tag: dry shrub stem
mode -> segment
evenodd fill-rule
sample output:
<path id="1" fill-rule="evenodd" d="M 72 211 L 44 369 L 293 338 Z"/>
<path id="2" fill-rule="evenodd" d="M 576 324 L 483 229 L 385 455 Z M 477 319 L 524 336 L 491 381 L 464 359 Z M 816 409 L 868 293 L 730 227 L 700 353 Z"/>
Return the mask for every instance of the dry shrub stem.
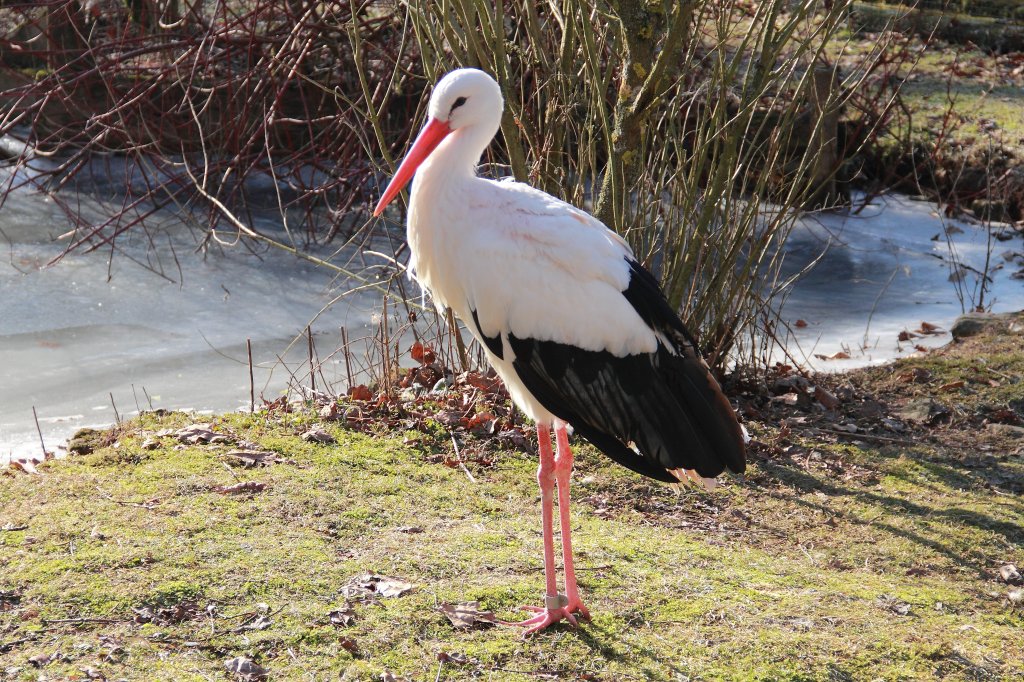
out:
<path id="1" fill-rule="evenodd" d="M 8 43 L 23 48 L 5 69 L 0 131 L 30 143 L 15 162 L 34 171 L 12 176 L 1 197 L 27 183 L 51 192 L 74 226 L 66 249 L 118 251 L 117 239 L 130 230 L 144 230 L 168 209 L 185 218 L 196 234 L 198 247 L 262 240 L 329 267 L 339 266 L 303 253 L 305 243 L 345 236 L 365 244 L 383 224 L 363 220 L 365 209 L 422 119 L 425 89 L 451 67 L 476 65 L 496 75 L 507 100 L 499 139 L 486 161 L 509 167 L 513 175 L 591 210 L 627 238 L 640 258 L 660 277 L 670 301 L 695 330 L 712 364 L 721 369 L 729 358 L 752 364 L 767 363 L 772 300 L 790 283 L 779 280 L 781 246 L 806 199 L 833 183 L 837 168 L 821 168 L 822 153 L 835 145 L 835 131 L 826 126 L 869 78 L 885 50 L 874 52 L 844 77 L 824 51 L 843 26 L 850 1 L 834 2 L 828 10 L 812 0 L 642 2 L 619 0 L 597 3 L 464 0 L 392 2 L 345 0 L 314 4 L 285 0 L 245 3 L 199 0 L 182 13 L 169 3 L 147 17 L 105 6 L 84 17 L 75 2 L 7 3 L 1 11 L 17 28 L 7 34 Z M 107 204 L 107 217 L 89 222 L 64 187 L 85 189 L 98 172 L 125 178 L 122 201 Z M 271 215 L 284 227 L 282 237 L 261 233 L 255 219 Z M 815 92 L 815 74 L 823 72 L 839 86 Z M 471 356 L 457 333 L 452 342 L 464 368 Z M 382 342 L 395 337 L 382 327 Z M 54 164 L 35 164 L 45 154 Z"/>

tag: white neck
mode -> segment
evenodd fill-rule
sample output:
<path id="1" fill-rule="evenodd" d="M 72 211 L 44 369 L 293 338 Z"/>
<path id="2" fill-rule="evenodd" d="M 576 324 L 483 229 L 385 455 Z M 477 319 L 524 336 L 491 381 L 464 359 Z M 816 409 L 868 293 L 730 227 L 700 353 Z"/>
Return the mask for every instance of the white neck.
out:
<path id="1" fill-rule="evenodd" d="M 497 121 L 492 127 L 483 122 L 462 128 L 454 132 L 445 139 L 441 143 L 417 171 L 416 180 L 425 185 L 432 185 L 439 181 L 443 183 L 445 179 L 463 179 L 476 176 L 476 167 L 483 153 L 497 132 L 498 126 Z"/>

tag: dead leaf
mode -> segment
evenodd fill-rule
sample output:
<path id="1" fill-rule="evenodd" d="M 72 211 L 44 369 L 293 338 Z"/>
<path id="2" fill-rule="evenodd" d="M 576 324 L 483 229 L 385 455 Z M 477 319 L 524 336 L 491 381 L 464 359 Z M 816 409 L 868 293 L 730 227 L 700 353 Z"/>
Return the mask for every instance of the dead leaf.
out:
<path id="1" fill-rule="evenodd" d="M 830 356 L 827 356 L 823 354 L 815 354 L 815 357 L 822 360 L 831 360 L 850 359 L 850 355 L 844 351 L 840 351 Z"/>
<path id="2" fill-rule="evenodd" d="M 384 597 L 399 597 L 412 591 L 415 587 L 412 583 L 394 578 L 383 578 L 376 583 L 376 592 Z"/>
<path id="3" fill-rule="evenodd" d="M 222 494 L 247 494 L 261 492 L 266 489 L 267 484 L 253 481 L 245 481 L 234 484 L 225 486 L 213 486 L 212 491 Z"/>
<path id="4" fill-rule="evenodd" d="M 294 461 L 281 458 L 277 453 L 269 451 L 248 449 L 239 449 L 227 452 L 223 456 L 237 459 L 244 467 L 266 466 L 275 463 L 287 463 L 294 464 Z"/>
<path id="5" fill-rule="evenodd" d="M 266 678 L 270 672 L 245 656 L 241 656 L 227 660 L 224 665 L 228 672 L 237 675 L 243 680 L 257 680 Z"/>
<path id="6" fill-rule="evenodd" d="M 900 383 L 925 383 L 931 379 L 931 372 L 925 369 L 918 367 L 898 374 L 896 378 Z"/>
<path id="7" fill-rule="evenodd" d="M 914 338 L 918 338 L 919 335 L 913 333 L 905 330 L 904 330 L 899 333 L 898 337 L 898 341 L 903 342 L 909 341 Z"/>
<path id="8" fill-rule="evenodd" d="M 362 574 L 351 580 L 347 588 L 356 588 L 352 596 L 356 596 L 359 592 L 375 594 L 385 597 L 398 597 L 408 593 L 415 589 L 415 584 L 395 578 L 373 574 Z M 348 598 L 344 587 L 342 593 Z"/>
<path id="9" fill-rule="evenodd" d="M 957 390 L 965 386 L 965 382 L 962 380 L 957 380 L 941 385 L 938 390 L 943 392 L 947 392 Z"/>
<path id="10" fill-rule="evenodd" d="M 436 657 L 439 662 L 444 663 L 453 663 L 459 665 L 466 665 L 474 662 L 474 660 L 464 654 L 456 652 L 451 652 L 439 651 Z"/>
<path id="11" fill-rule="evenodd" d="M 478 601 L 449 604 L 445 603 L 440 605 L 439 610 L 447 617 L 455 628 L 469 628 L 479 624 L 495 625 L 497 620 L 493 612 L 480 610 Z"/>
<path id="12" fill-rule="evenodd" d="M 272 620 L 265 614 L 258 614 L 255 617 L 231 631 L 236 633 L 246 631 L 260 631 L 269 628 L 272 624 Z"/>
<path id="13" fill-rule="evenodd" d="M 354 623 L 356 615 L 354 610 L 349 602 L 346 602 L 344 606 L 328 613 L 328 617 L 331 624 L 340 627 L 347 627 Z"/>
<path id="14" fill-rule="evenodd" d="M 194 445 L 208 443 L 224 443 L 230 441 L 227 435 L 215 433 L 212 429 L 212 423 L 204 423 L 190 425 L 177 430 L 173 434 L 180 442 Z"/>
<path id="15" fill-rule="evenodd" d="M 944 333 L 944 330 L 937 326 L 926 321 L 922 321 L 919 329 L 915 330 L 918 334 L 940 334 Z"/>
<path id="16" fill-rule="evenodd" d="M 329 420 L 335 420 L 339 418 L 341 412 L 339 404 L 335 400 L 326 405 L 319 411 L 319 415 L 322 419 Z"/>
<path id="17" fill-rule="evenodd" d="M 841 403 L 837 397 L 826 389 L 819 386 L 815 386 L 814 391 L 814 398 L 827 409 L 832 410 L 836 409 Z"/>
<path id="18" fill-rule="evenodd" d="M 436 360 L 436 353 L 428 346 L 424 346 L 422 343 L 418 342 L 413 343 L 409 351 L 412 359 L 422 365 L 428 365 L 433 364 Z"/>
<path id="19" fill-rule="evenodd" d="M 332 443 L 336 442 L 334 437 L 321 428 L 317 427 L 313 427 L 301 435 L 302 440 L 309 442 L 314 442 L 324 444 Z"/>
<path id="20" fill-rule="evenodd" d="M 910 604 L 890 596 L 883 595 L 878 598 L 878 604 L 888 611 L 894 614 L 904 616 L 909 615 L 911 610 L 911 606 Z"/>
<path id="21" fill-rule="evenodd" d="M 9 464 L 10 468 L 22 471 L 25 473 L 35 475 L 43 475 L 35 466 L 35 460 L 29 459 L 12 459 Z"/>
<path id="22" fill-rule="evenodd" d="M 354 639 L 343 637 L 339 639 L 339 644 L 345 649 L 351 653 L 354 654 L 358 653 L 358 646 Z"/>
<path id="23" fill-rule="evenodd" d="M 393 673 L 389 671 L 385 670 L 380 677 L 380 682 L 408 682 L 408 678 L 397 676 Z"/>
<path id="24" fill-rule="evenodd" d="M 1006 564 L 1001 566 L 999 570 L 1000 577 L 1004 582 L 1012 584 L 1018 584 L 1022 582 L 1022 577 L 1017 568 L 1014 564 Z"/>
<path id="25" fill-rule="evenodd" d="M 360 385 L 352 387 L 348 390 L 348 395 L 352 400 L 363 401 L 369 401 L 373 399 L 373 394 L 367 386 L 360 384 Z"/>
<path id="26" fill-rule="evenodd" d="M 797 319 L 794 324 L 795 327 L 800 328 L 804 328 L 808 326 L 808 324 L 805 320 L 801 319 Z"/>
<path id="27" fill-rule="evenodd" d="M 59 656 L 59 654 L 55 652 L 54 654 L 40 654 L 30 657 L 27 661 L 32 665 L 40 668 L 49 664 L 53 660 Z"/>

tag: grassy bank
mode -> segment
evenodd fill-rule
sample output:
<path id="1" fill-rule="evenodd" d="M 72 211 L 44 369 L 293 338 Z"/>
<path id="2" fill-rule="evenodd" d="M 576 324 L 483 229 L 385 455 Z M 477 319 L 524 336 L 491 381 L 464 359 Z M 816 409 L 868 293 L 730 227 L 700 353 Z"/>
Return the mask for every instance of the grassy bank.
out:
<path id="1" fill-rule="evenodd" d="M 272 679 L 710 680 L 1017 679 L 1024 670 L 1023 611 L 998 569 L 1007 563 L 1024 565 L 1023 442 L 1011 428 L 984 426 L 983 421 L 1013 421 L 1024 368 L 1018 337 L 981 341 L 832 381 L 833 409 L 789 407 L 785 391 L 807 392 L 801 380 L 784 379 L 777 399 L 744 397 L 744 411 L 755 438 L 750 472 L 713 492 L 673 490 L 639 479 L 582 446 L 575 486 L 575 536 L 582 589 L 596 620 L 575 631 L 563 625 L 524 642 L 515 629 L 482 625 L 458 630 L 438 609 L 443 604 L 478 600 L 480 609 L 513 619 L 518 604 L 538 603 L 543 584 L 533 456 L 498 439 L 461 434 L 457 456 L 449 439 L 450 416 L 421 419 L 401 405 L 389 406 L 391 429 L 352 410 L 328 421 L 314 410 L 217 417 L 209 428 L 181 431 L 195 420 L 185 414 L 147 415 L 116 432 L 93 437 L 93 452 L 39 465 L 39 474 L 6 470 L 0 485 L 0 679 L 254 680 L 261 669 Z M 931 401 L 918 422 L 911 413 L 923 398 Z"/>
<path id="2" fill-rule="evenodd" d="M 872 32 L 840 34 L 830 47 L 832 55 L 845 54 L 837 60 L 845 71 L 853 71 L 878 42 L 894 38 L 891 63 L 879 68 L 844 113 L 851 142 L 857 142 L 864 124 L 889 111 L 876 136 L 849 163 L 846 172 L 853 174 L 854 184 L 890 188 L 914 194 L 925 194 L 951 206 L 953 213 L 968 212 L 980 219 L 1004 222 L 1020 221 L 1024 214 L 1024 117 L 1024 52 L 995 53 L 971 43 L 953 44 L 935 37 L 926 43 L 920 36 Z M 886 109 L 890 97 L 895 97 L 892 109 Z"/>

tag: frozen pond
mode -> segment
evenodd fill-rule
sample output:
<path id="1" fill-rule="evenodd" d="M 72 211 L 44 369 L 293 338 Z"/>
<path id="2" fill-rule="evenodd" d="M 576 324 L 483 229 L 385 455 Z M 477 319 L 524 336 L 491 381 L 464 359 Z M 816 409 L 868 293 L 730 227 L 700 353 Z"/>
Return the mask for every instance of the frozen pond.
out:
<path id="1" fill-rule="evenodd" d="M 941 217 L 937 205 L 892 195 L 876 198 L 855 216 L 841 211 L 802 218 L 786 245 L 786 272 L 792 273 L 821 256 L 815 267 L 796 283 L 782 309 L 782 319 L 791 329 L 787 345 L 793 358 L 818 370 L 838 370 L 886 360 L 916 352 L 915 345 L 931 347 L 949 342 L 949 328 L 958 315 L 982 303 L 986 310 L 997 312 L 1024 310 L 1024 280 L 1012 277 L 1024 269 L 1024 245 L 1019 233 L 1004 242 L 990 237 L 989 229 Z M 908 341 L 899 341 L 900 332 L 916 332 L 925 321 L 945 332 L 919 336 Z M 989 282 L 981 299 L 981 273 L 988 271 Z M 850 355 L 849 359 L 821 359 L 838 354 Z"/>
<path id="2" fill-rule="evenodd" d="M 71 254 L 52 267 L 44 267 L 67 246 L 57 238 L 69 229 L 65 216 L 44 194 L 21 191 L 10 196 L 0 215 L 0 359 L 0 458 L 39 455 L 40 447 L 31 408 L 36 407 L 47 448 L 53 450 L 79 426 L 113 424 L 115 407 L 122 418 L 151 407 L 215 412 L 249 408 L 249 381 L 245 339 L 253 342 L 257 396 L 274 399 L 287 389 L 290 371 L 304 377 L 307 348 L 302 334 L 311 320 L 321 361 L 341 346 L 340 329 L 345 326 L 353 339 L 374 334 L 381 296 L 377 290 L 364 290 L 321 312 L 324 307 L 358 283 L 338 278 L 334 272 L 275 249 L 214 248 L 197 255 L 195 236 L 177 220 L 149 232 L 161 247 L 154 251 L 141 233 L 119 239 L 112 259 L 109 250 Z M 963 308 L 950 274 L 955 268 L 946 239 L 947 231 L 961 263 L 983 271 L 988 248 L 985 230 L 940 219 L 933 204 L 884 196 L 855 216 L 828 214 L 803 219 L 787 246 L 787 269 L 792 272 L 821 256 L 818 266 L 795 285 L 783 309 L 782 320 L 794 326 L 788 352 L 819 369 L 838 369 L 914 352 L 912 343 L 898 343 L 899 331 L 917 329 L 924 320 L 946 330 Z M 984 302 L 996 311 L 1024 309 L 1024 283 L 1009 276 L 1021 268 L 1000 258 L 1005 251 L 1024 251 L 1020 238 L 992 244 L 993 279 Z M 337 356 L 324 360 L 322 377 L 339 389 L 346 385 L 343 361 Z M 336 254 L 326 250 L 314 254 L 344 265 L 357 253 L 352 249 Z M 973 293 L 978 277 L 969 268 L 958 286 Z M 931 346 L 949 341 L 948 333 L 920 340 Z M 849 360 L 817 360 L 842 351 L 852 356 Z M 964 307 L 971 308 L 978 294 L 965 296 Z M 270 218 L 261 230 L 278 230 Z"/>
<path id="3" fill-rule="evenodd" d="M 371 288 L 332 301 L 359 284 L 283 251 L 265 246 L 222 248 L 215 245 L 203 254 L 196 253 L 196 237 L 179 222 L 120 238 L 113 258 L 109 248 L 90 253 L 73 252 L 52 267 L 44 267 L 68 245 L 57 237 L 70 228 L 61 210 L 43 194 L 24 191 L 10 195 L 0 214 L 0 371 L 0 461 L 14 456 L 39 456 L 41 449 L 32 410 L 35 406 L 47 448 L 52 451 L 80 426 L 109 425 L 115 421 L 115 407 L 121 419 L 151 407 L 215 412 L 249 408 L 250 389 L 246 339 L 252 340 L 256 404 L 282 396 L 293 372 L 305 386 L 309 384 L 305 327 L 312 323 L 318 360 L 323 363 L 315 379 L 343 390 L 347 374 L 341 355 L 329 357 L 341 344 L 341 328 L 346 326 L 357 357 L 362 355 L 358 340 L 375 334 L 382 294 Z M 339 253 L 321 249 L 314 254 L 343 266 L 356 252 L 350 249 Z M 150 250 L 149 236 L 162 247 Z"/>

